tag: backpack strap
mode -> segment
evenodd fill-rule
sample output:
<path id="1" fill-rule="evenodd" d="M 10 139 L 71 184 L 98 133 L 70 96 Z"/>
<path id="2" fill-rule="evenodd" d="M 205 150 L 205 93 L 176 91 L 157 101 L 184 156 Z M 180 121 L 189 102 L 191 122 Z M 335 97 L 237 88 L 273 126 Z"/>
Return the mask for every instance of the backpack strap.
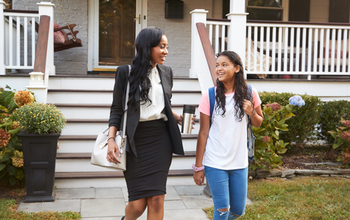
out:
<path id="1" fill-rule="evenodd" d="M 251 85 L 247 85 L 248 87 L 249 92 L 251 93 L 251 97 L 250 97 L 252 101 L 253 99 L 253 93 L 252 86 Z M 248 123 L 251 123 L 250 117 L 247 113 L 248 121 Z"/>
<path id="2" fill-rule="evenodd" d="M 210 117 L 212 117 L 213 112 L 215 104 L 215 87 L 210 87 L 212 88 L 209 88 L 208 94 L 209 98 L 210 110 Z"/>
<path id="3" fill-rule="evenodd" d="M 211 87 L 210 89 L 209 87 L 208 93 L 210 108 L 210 126 L 212 123 L 212 117 L 215 104 L 215 87 Z"/>

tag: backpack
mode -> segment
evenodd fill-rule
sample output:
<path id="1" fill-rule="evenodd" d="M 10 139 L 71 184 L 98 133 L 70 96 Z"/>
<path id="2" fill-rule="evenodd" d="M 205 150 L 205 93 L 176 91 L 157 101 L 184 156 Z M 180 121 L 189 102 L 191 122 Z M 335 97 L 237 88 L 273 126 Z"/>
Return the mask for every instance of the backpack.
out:
<path id="1" fill-rule="evenodd" d="M 250 162 L 252 162 L 254 157 L 254 156 L 255 136 L 254 136 L 251 125 L 251 121 L 249 115 L 247 115 L 248 119 L 247 130 L 247 140 L 248 158 Z M 212 116 L 215 104 L 215 96 L 216 90 L 215 92 L 215 87 L 211 87 L 208 91 L 209 100 L 210 108 L 210 124 L 211 126 Z M 253 93 L 251 85 L 248 85 L 248 90 L 252 93 Z"/>

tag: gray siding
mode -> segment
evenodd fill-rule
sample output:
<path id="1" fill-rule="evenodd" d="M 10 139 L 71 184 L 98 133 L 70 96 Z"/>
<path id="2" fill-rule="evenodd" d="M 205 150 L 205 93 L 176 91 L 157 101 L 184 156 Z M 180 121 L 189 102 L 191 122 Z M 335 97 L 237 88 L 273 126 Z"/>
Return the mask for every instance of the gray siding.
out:
<path id="1" fill-rule="evenodd" d="M 197 8 L 204 9 L 210 12 L 212 11 L 212 0 L 183 0 L 184 4 L 184 19 L 165 19 L 165 0 L 148 0 L 147 4 L 148 8 L 147 12 L 148 16 L 147 23 L 148 26 L 155 26 L 163 30 L 167 36 L 169 43 L 169 53 L 166 60 L 165 65 L 172 66 L 175 76 L 183 76 L 188 77 L 191 63 L 191 16 L 190 12 Z M 209 13 L 207 17 L 211 17 Z"/>

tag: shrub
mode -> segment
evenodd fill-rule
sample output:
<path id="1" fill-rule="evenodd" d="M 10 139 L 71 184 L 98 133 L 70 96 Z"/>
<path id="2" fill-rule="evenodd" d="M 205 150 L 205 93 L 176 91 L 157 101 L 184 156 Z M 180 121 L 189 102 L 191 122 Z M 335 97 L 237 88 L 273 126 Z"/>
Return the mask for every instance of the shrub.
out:
<path id="1" fill-rule="evenodd" d="M 345 168 L 349 168 L 350 166 L 350 120 L 344 120 L 342 117 L 340 122 L 344 126 L 340 126 L 333 131 L 329 131 L 328 133 L 334 138 L 333 149 L 339 149 L 341 154 L 338 158 L 337 160 L 342 162 L 342 166 Z"/>
<path id="2" fill-rule="evenodd" d="M 295 142 L 298 144 L 302 143 L 309 138 L 314 136 L 316 132 L 314 127 L 319 123 L 320 119 L 318 115 L 319 109 L 319 105 L 321 101 L 318 97 L 314 96 L 306 95 L 300 95 L 306 104 L 300 108 L 293 108 L 292 110 L 296 117 L 291 118 L 287 123 L 288 125 L 288 131 L 281 131 L 280 135 L 280 139 L 290 143 Z M 277 102 L 284 106 L 289 103 L 289 98 L 296 94 L 289 93 L 263 92 L 258 94 L 262 100 L 262 104 Z"/>
<path id="3" fill-rule="evenodd" d="M 323 103 L 320 106 L 320 120 L 319 124 L 320 128 L 320 133 L 318 134 L 318 138 L 322 140 L 325 140 L 328 144 L 332 144 L 334 140 L 333 136 L 327 131 L 335 131 L 340 125 L 339 123 L 342 117 L 345 120 L 350 120 L 350 102 L 345 100 L 341 100 L 339 101 L 331 101 Z"/>
<path id="4" fill-rule="evenodd" d="M 0 179 L 3 183 L 7 184 L 16 185 L 24 185 L 24 174 L 22 145 L 18 138 L 18 134 L 20 131 L 19 122 L 15 121 L 12 114 L 18 107 L 14 100 L 15 93 L 7 85 L 6 90 L 0 87 Z M 25 95 L 29 93 L 28 91 L 25 91 Z"/>
<path id="5" fill-rule="evenodd" d="M 276 168 L 282 164 L 281 157 L 280 155 L 285 153 L 287 151 L 286 146 L 289 144 L 280 139 L 280 131 L 288 131 L 286 120 L 291 119 L 294 115 L 292 112 L 293 106 L 291 105 L 282 106 L 278 103 L 272 103 L 270 104 L 263 105 L 263 112 L 264 118 L 261 126 L 257 128 L 258 127 L 253 127 L 253 132 L 256 137 L 255 144 L 255 154 L 253 162 L 251 165 L 252 170 L 259 169 L 265 169 Z"/>
<path id="6" fill-rule="evenodd" d="M 19 121 L 20 125 L 23 129 L 24 132 L 31 134 L 40 134 L 61 133 L 62 129 L 65 125 L 66 120 L 60 110 L 56 108 L 56 106 L 51 104 L 35 103 L 32 103 L 21 106 L 14 114 L 14 117 Z"/>

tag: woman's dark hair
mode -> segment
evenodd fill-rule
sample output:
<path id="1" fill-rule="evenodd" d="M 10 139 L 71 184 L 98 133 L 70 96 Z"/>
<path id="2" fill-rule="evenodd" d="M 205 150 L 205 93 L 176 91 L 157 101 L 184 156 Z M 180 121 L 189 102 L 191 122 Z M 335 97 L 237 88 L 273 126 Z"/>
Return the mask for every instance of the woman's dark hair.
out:
<path id="1" fill-rule="evenodd" d="M 141 30 L 137 37 L 135 41 L 136 54 L 133 60 L 132 59 L 130 78 L 129 76 L 130 87 L 129 98 L 130 96 L 129 105 L 136 106 L 142 101 L 152 103 L 148 96 L 149 91 L 151 87 L 151 83 L 148 77 L 150 69 L 152 68 L 151 57 L 151 48 L 158 46 L 164 33 L 161 29 L 154 27 L 148 27 Z M 140 96 L 141 100 L 135 100 L 135 95 L 136 91 L 141 87 L 141 91 Z"/>
<path id="2" fill-rule="evenodd" d="M 244 78 L 244 72 L 243 65 L 241 59 L 238 54 L 232 51 L 224 51 L 217 54 L 217 58 L 221 56 L 225 56 L 236 66 L 240 66 L 239 72 L 235 74 L 235 78 L 234 82 L 233 91 L 235 91 L 233 98 L 234 100 L 235 116 L 236 120 L 241 121 L 245 113 L 243 109 L 243 100 L 246 99 L 252 101 L 252 94 L 249 90 Z M 217 111 L 220 107 L 222 110 L 222 115 L 224 115 L 226 111 L 225 104 L 226 106 L 225 85 L 217 79 L 217 84 L 216 95 L 215 99 L 218 104 L 216 107 Z"/>

